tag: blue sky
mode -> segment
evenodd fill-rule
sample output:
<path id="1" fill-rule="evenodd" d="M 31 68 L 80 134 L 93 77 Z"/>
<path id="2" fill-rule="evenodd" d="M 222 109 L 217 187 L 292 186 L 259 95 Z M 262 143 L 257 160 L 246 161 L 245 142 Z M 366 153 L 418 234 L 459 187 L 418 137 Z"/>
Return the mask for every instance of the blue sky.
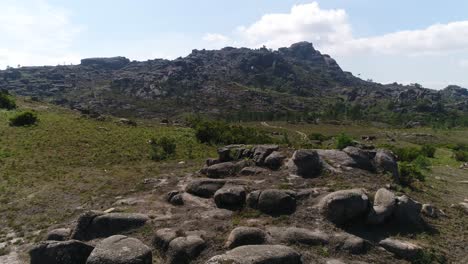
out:
<path id="1" fill-rule="evenodd" d="M 69 1 L 49 0 L 0 0 L 0 67 L 23 65 L 50 65 L 76 63 L 83 57 L 123 55 L 136 60 L 152 59 L 157 57 L 170 58 L 187 55 L 194 48 L 214 49 L 229 46 L 259 47 L 263 45 L 275 49 L 302 40 L 311 41 L 317 49 L 334 57 L 344 69 L 362 77 L 381 82 L 419 83 L 431 88 L 439 89 L 449 84 L 458 84 L 468 88 L 468 5 L 468 1 L 400 0 L 326 0 L 322 1 L 258 0 L 219 1 L 209 0 L 188 1 L 174 0 L 170 1 L 90 0 Z"/>

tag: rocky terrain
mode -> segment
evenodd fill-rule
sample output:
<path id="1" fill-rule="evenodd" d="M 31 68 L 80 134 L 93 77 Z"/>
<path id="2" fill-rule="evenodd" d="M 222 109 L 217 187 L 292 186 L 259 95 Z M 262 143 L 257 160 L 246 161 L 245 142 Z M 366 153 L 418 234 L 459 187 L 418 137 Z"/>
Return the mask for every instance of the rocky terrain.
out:
<path id="1" fill-rule="evenodd" d="M 443 211 L 423 201 L 417 201 L 399 192 L 396 188 L 399 178 L 397 159 L 391 152 L 383 149 L 364 149 L 357 147 L 348 147 L 342 150 L 284 149 L 276 145 L 231 145 L 218 149 L 218 158 L 209 159 L 200 171 L 184 176 L 171 178 L 164 181 L 147 179 L 146 183 L 153 186 L 153 192 L 135 197 L 119 197 L 112 208 L 102 211 L 86 211 L 70 225 L 50 230 L 43 241 L 33 246 L 29 253 L 32 264 L 104 264 L 108 263 L 139 264 L 161 263 L 180 264 L 188 263 L 231 264 L 370 263 L 433 263 L 439 257 L 428 252 L 429 245 L 414 241 L 409 237 L 422 232 L 436 232 L 435 228 L 429 224 L 428 220 L 447 216 Z M 354 188 L 335 188 L 323 187 L 325 182 L 333 181 L 336 177 L 343 178 Z M 451 250 L 458 256 L 467 250 L 466 245 L 457 245 Z M 125 208 L 135 207 L 139 207 L 139 212 L 128 213 Z"/>
<path id="2" fill-rule="evenodd" d="M 431 115 L 451 111 L 455 113 L 468 113 L 468 90 L 455 86 L 450 86 L 441 91 L 426 89 L 418 85 L 408 86 L 393 84 L 384 85 L 359 79 L 348 72 L 343 71 L 334 59 L 315 50 L 311 43 L 302 42 L 274 51 L 264 48 L 256 50 L 230 47 L 219 50 L 195 50 L 188 56 L 170 61 L 159 59 L 143 62 L 131 61 L 124 57 L 83 59 L 80 65 L 47 67 L 30 67 L 10 68 L 0 72 L 0 87 L 18 95 L 27 96 L 82 110 L 122 116 L 155 117 L 170 117 L 179 116 L 185 113 L 201 113 L 225 117 L 250 113 L 269 113 L 271 118 L 284 115 L 289 112 L 319 114 L 337 103 L 343 103 L 372 111 L 364 115 L 368 118 L 383 120 L 380 112 L 401 114 L 414 113 L 427 117 Z M 425 119 L 416 115 L 414 123 Z"/>

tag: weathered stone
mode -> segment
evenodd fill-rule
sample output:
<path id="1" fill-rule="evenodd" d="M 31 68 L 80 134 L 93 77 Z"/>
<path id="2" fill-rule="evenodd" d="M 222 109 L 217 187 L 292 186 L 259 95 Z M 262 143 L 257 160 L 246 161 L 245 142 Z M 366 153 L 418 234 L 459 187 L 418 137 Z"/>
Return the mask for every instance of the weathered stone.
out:
<path id="1" fill-rule="evenodd" d="M 167 199 L 165 200 L 174 205 L 182 205 L 184 204 L 183 197 L 180 191 L 170 191 L 172 192 L 167 193 L 165 198 Z"/>
<path id="2" fill-rule="evenodd" d="M 278 264 L 302 264 L 301 254 L 289 247 L 280 245 L 248 245 L 246 246 L 241 246 L 229 251 L 222 255 L 216 256 L 212 258 L 204 264 L 206 264 Z"/>
<path id="3" fill-rule="evenodd" d="M 357 163 L 353 158 L 343 151 L 339 150 L 317 150 L 318 153 L 321 159 L 332 166 L 333 167 L 337 168 L 348 167 L 352 167 L 356 168 L 358 167 Z"/>
<path id="4" fill-rule="evenodd" d="M 369 209 L 369 203 L 368 198 L 364 191 L 360 189 L 353 189 L 351 190 L 343 190 L 331 193 L 323 197 L 319 203 L 319 207 L 320 211 L 327 219 L 336 224 L 342 224 L 346 223 L 366 214 Z"/>
<path id="5" fill-rule="evenodd" d="M 350 146 L 347 147 L 343 149 L 343 153 L 344 152 L 350 156 L 355 162 L 355 167 L 366 170 L 371 171 L 375 169 L 373 162 L 372 162 L 375 156 L 376 152 L 371 151 L 367 151 L 356 147 Z"/>
<path id="6" fill-rule="evenodd" d="M 61 241 L 65 241 L 69 239 L 71 235 L 71 229 L 69 228 L 58 228 L 60 229 L 55 229 L 48 232 L 46 236 L 46 240 Z"/>
<path id="7" fill-rule="evenodd" d="M 220 148 L 217 150 L 218 154 L 218 159 L 221 163 L 224 162 L 228 162 L 233 160 L 233 158 L 231 156 L 231 149 L 226 147 L 222 147 L 224 148 Z"/>
<path id="8" fill-rule="evenodd" d="M 74 240 L 69 241 L 45 241 L 41 242 L 33 247 L 29 252 L 30 258 L 30 264 L 85 264 L 88 257 L 95 248 L 82 242 Z"/>
<path id="9" fill-rule="evenodd" d="M 275 151 L 273 152 L 265 158 L 264 165 L 269 168 L 273 170 L 277 170 L 278 169 L 283 165 L 283 161 L 285 160 L 286 156 L 282 153 L 278 151 Z"/>
<path id="10" fill-rule="evenodd" d="M 389 172 L 393 175 L 394 179 L 398 181 L 399 179 L 399 174 L 397 160 L 395 156 L 391 151 L 387 150 L 379 149 L 377 151 L 374 159 L 377 170 L 381 172 Z"/>
<path id="11" fill-rule="evenodd" d="M 394 216 L 397 221 L 403 226 L 407 228 L 422 228 L 424 224 L 421 214 L 422 205 L 420 203 L 413 200 L 407 196 L 404 195 L 397 198 L 397 205 L 394 211 Z"/>
<path id="12" fill-rule="evenodd" d="M 220 189 L 224 186 L 226 182 L 225 180 L 209 179 L 198 179 L 190 182 L 186 187 L 186 191 L 191 194 L 201 197 L 205 198 L 209 198 L 213 196 L 216 191 Z"/>
<path id="13" fill-rule="evenodd" d="M 237 210 L 243 208 L 245 204 L 246 200 L 246 192 L 244 187 L 237 186 L 227 187 L 225 186 L 217 191 L 214 195 L 214 200 L 218 208 L 233 210 Z"/>
<path id="14" fill-rule="evenodd" d="M 199 236 L 191 235 L 186 237 L 179 237 L 174 239 L 170 242 L 168 247 L 167 254 L 166 263 L 173 264 L 187 264 L 199 256 L 206 246 L 205 241 Z"/>
<path id="15" fill-rule="evenodd" d="M 252 194 L 251 199 L 249 203 L 253 208 L 257 209 L 266 214 L 272 215 L 273 216 L 286 215 L 294 213 L 296 209 L 296 200 L 292 193 L 288 191 L 272 189 L 261 191 L 256 204 L 255 205 L 254 194 Z"/>
<path id="16" fill-rule="evenodd" d="M 397 200 L 395 195 L 390 191 L 384 188 L 380 188 L 376 193 L 374 199 L 374 205 L 369 214 L 367 220 L 368 224 L 381 224 L 388 218 L 392 215 L 394 210 L 396 206 L 396 202 Z"/>
<path id="17" fill-rule="evenodd" d="M 169 228 L 164 228 L 156 231 L 155 235 L 152 242 L 153 246 L 160 251 L 163 252 L 167 251 L 170 242 L 174 239 L 182 235 L 181 232 L 177 232 L 179 231 Z"/>
<path id="18" fill-rule="evenodd" d="M 84 240 L 90 240 L 96 238 L 105 237 L 113 235 L 136 228 L 143 226 L 149 219 L 149 217 L 143 214 L 123 213 L 116 213 L 98 214 L 91 218 L 92 214 L 86 213 L 79 217 L 77 226 L 72 236 L 73 239 Z"/>
<path id="19" fill-rule="evenodd" d="M 397 240 L 397 239 L 388 238 L 379 242 L 379 245 L 384 248 L 388 251 L 394 254 L 399 257 L 410 260 L 414 259 L 422 250 L 422 248 L 417 245 L 414 244 L 409 242 Z"/>
<path id="20" fill-rule="evenodd" d="M 321 173 L 322 169 L 322 164 L 319 156 L 316 150 L 298 150 L 294 152 L 292 157 L 288 163 L 288 167 L 291 172 L 302 177 L 307 178 L 311 178 L 317 176 Z"/>
<path id="21" fill-rule="evenodd" d="M 261 166 L 264 165 L 265 160 L 273 151 L 277 151 L 279 148 L 279 146 L 275 145 L 258 145 L 253 148 L 253 160 L 256 164 Z"/>
<path id="22" fill-rule="evenodd" d="M 239 169 L 235 162 L 225 162 L 221 163 L 215 164 L 206 168 L 202 171 L 205 174 L 210 178 L 223 178 L 234 175 Z"/>
<path id="23" fill-rule="evenodd" d="M 259 197 L 262 191 L 261 190 L 258 190 L 250 192 L 247 196 L 246 203 L 247 201 L 247 206 L 255 209 L 257 208 L 258 202 Z"/>
<path id="24" fill-rule="evenodd" d="M 248 176 L 257 175 L 267 171 L 265 169 L 258 167 L 244 167 L 240 172 L 241 175 Z"/>
<path id="25" fill-rule="evenodd" d="M 352 254 L 360 254 L 364 253 L 367 249 L 367 244 L 365 240 L 359 237 L 346 233 L 335 234 L 335 238 L 337 241 L 337 249 L 345 251 L 347 251 Z"/>
<path id="26" fill-rule="evenodd" d="M 247 245 L 257 245 L 266 243 L 267 239 L 266 233 L 262 230 L 258 228 L 248 227 L 238 227 L 232 230 L 226 242 L 225 247 L 232 249 L 236 247 Z"/>
<path id="27" fill-rule="evenodd" d="M 152 264 L 152 252 L 150 248 L 137 239 L 120 235 L 116 235 L 107 238 L 98 243 L 85 264 Z"/>

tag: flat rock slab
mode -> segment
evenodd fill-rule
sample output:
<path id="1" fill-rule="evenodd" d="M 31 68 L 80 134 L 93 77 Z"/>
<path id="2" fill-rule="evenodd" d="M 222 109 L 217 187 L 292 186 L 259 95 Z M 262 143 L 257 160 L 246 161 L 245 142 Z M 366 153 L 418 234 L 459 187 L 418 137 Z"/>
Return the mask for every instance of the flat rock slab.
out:
<path id="1" fill-rule="evenodd" d="M 137 239 L 120 235 L 116 235 L 107 238 L 101 241 L 92 252 L 87 261 L 86 264 L 152 264 L 152 253 L 150 248 Z"/>
<path id="2" fill-rule="evenodd" d="M 331 193 L 322 198 L 318 206 L 321 213 L 330 221 L 336 224 L 344 224 L 355 219 L 356 218 L 361 216 L 366 215 L 369 209 L 369 201 L 367 196 L 362 189 L 352 189 L 350 190 L 343 190 Z"/>
<path id="3" fill-rule="evenodd" d="M 216 191 L 220 189 L 226 184 L 226 180 L 208 179 L 197 179 L 192 181 L 187 185 L 185 189 L 188 193 L 201 197 L 205 198 L 209 198 L 213 196 Z"/>
<path id="4" fill-rule="evenodd" d="M 330 236 L 320 230 L 311 230 L 303 228 L 291 227 L 272 227 L 267 229 L 272 238 L 279 242 L 290 244 L 318 245 L 324 245 L 329 243 Z"/>
<path id="5" fill-rule="evenodd" d="M 384 248 L 388 251 L 399 257 L 410 260 L 415 258 L 422 250 L 422 248 L 417 245 L 414 244 L 406 241 L 397 240 L 397 239 L 388 238 L 379 242 L 379 245 Z"/>
<path id="6" fill-rule="evenodd" d="M 68 241 L 45 241 L 41 242 L 33 247 L 29 252 L 30 258 L 30 264 L 85 264 L 88 257 L 91 253 L 93 251 L 94 247 L 79 241 L 73 240 Z"/>
<path id="7" fill-rule="evenodd" d="M 262 229 L 251 227 L 238 227 L 233 229 L 230 234 L 226 242 L 225 247 L 231 249 L 241 246 L 248 245 L 258 245 L 263 244 L 267 242 L 267 234 Z"/>
<path id="8" fill-rule="evenodd" d="M 250 245 L 246 246 L 241 246 L 229 251 L 222 255 L 216 256 L 212 258 L 204 264 L 227 264 L 225 263 L 234 264 L 302 264 L 302 258 L 300 253 L 289 247 L 281 245 Z"/>

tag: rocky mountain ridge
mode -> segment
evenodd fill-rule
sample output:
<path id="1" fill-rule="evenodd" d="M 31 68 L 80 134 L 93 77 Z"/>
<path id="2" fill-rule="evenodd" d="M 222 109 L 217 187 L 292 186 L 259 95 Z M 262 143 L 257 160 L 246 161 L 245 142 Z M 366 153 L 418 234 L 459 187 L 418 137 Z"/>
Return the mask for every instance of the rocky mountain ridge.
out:
<path id="1" fill-rule="evenodd" d="M 321 112 L 328 106 L 340 102 L 352 105 L 358 105 L 366 109 L 389 103 L 393 106 L 388 111 L 405 113 L 413 111 L 427 113 L 439 111 L 443 108 L 452 111 L 468 112 L 468 90 L 457 86 L 450 86 L 443 90 L 437 91 L 424 88 L 419 85 L 405 86 L 396 83 L 385 85 L 362 80 L 342 70 L 334 59 L 315 50 L 312 44 L 307 42 L 299 42 L 288 48 L 281 48 L 275 51 L 264 48 L 254 49 L 226 47 L 220 50 L 194 50 L 186 57 L 173 60 L 154 59 L 143 62 L 133 61 L 123 57 L 83 59 L 80 65 L 9 68 L 0 72 L 0 87 L 16 94 L 50 101 L 73 108 L 90 110 L 94 112 L 125 116 L 152 117 L 173 116 L 185 113 L 199 113 L 223 115 L 241 112 L 269 112 L 274 113 L 297 112 Z"/>

